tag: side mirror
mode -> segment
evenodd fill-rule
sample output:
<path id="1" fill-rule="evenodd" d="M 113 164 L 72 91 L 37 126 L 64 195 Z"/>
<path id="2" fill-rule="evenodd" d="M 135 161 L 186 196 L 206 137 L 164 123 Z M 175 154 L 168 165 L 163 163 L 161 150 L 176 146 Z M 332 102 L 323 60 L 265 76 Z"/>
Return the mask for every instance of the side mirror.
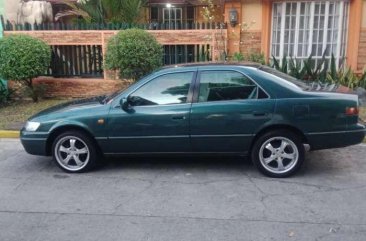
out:
<path id="1" fill-rule="evenodd" d="M 123 98 L 120 100 L 120 104 L 121 108 L 122 109 L 127 112 L 131 111 L 132 108 L 128 99 L 128 96 L 127 98 Z"/>

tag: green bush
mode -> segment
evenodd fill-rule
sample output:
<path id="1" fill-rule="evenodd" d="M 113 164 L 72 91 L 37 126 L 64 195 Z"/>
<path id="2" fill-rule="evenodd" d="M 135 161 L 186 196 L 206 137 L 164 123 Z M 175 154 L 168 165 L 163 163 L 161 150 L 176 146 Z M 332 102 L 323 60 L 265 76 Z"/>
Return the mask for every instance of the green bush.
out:
<path id="1" fill-rule="evenodd" d="M 253 52 L 249 53 L 245 55 L 244 55 L 240 52 L 235 52 L 232 57 L 232 60 L 235 61 L 242 62 L 240 61 L 245 61 L 259 63 L 264 65 L 266 63 L 264 54 L 263 53 Z"/>
<path id="2" fill-rule="evenodd" d="M 25 35 L 11 35 L 0 40 L 0 77 L 9 80 L 19 81 L 26 86 L 28 92 L 32 93 L 31 96 L 34 102 L 38 101 L 38 92 L 34 92 L 34 88 L 32 82 L 33 78 L 37 77 L 45 73 L 51 61 L 51 50 L 49 46 L 41 40 Z"/>
<path id="3" fill-rule="evenodd" d="M 253 52 L 251 53 L 250 53 L 244 56 L 245 60 L 248 61 L 262 64 L 263 65 L 267 64 L 266 63 L 265 57 L 264 54 L 265 53 Z"/>
<path id="4" fill-rule="evenodd" d="M 239 62 L 244 61 L 244 55 L 240 52 L 235 52 L 232 57 L 233 62 L 234 61 L 238 61 Z"/>
<path id="5" fill-rule="evenodd" d="M 156 69 L 162 66 L 163 52 L 162 47 L 151 34 L 143 30 L 135 29 L 121 30 L 117 35 L 112 37 L 108 42 L 105 62 L 105 66 L 107 69 L 119 71 L 121 78 L 128 78 L 136 80 Z"/>

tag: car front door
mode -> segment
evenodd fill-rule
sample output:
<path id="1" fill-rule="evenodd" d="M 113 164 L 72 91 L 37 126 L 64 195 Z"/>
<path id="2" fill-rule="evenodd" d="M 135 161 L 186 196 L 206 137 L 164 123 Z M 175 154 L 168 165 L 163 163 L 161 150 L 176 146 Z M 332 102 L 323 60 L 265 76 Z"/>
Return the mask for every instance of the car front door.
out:
<path id="1" fill-rule="evenodd" d="M 203 70 L 198 72 L 198 78 L 190 115 L 191 139 L 193 151 L 198 152 L 207 152 L 246 153 L 254 136 L 255 131 L 266 122 L 271 119 L 274 108 L 274 100 L 270 99 L 268 94 L 253 81 L 243 74 L 233 70 Z"/>
<path id="2" fill-rule="evenodd" d="M 191 151 L 191 147 L 189 137 L 189 119 L 192 95 L 192 88 L 196 73 L 195 71 L 187 71 L 183 72 L 179 72 L 163 74 L 149 81 L 128 95 L 128 110 L 124 110 L 120 107 L 113 108 L 110 112 L 109 119 L 108 153 L 168 153 L 187 152 Z"/>

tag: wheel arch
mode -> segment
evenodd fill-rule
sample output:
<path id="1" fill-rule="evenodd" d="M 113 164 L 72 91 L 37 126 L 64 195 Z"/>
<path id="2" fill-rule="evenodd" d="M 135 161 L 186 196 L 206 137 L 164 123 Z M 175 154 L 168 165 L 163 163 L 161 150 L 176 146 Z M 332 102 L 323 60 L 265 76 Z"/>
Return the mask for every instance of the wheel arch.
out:
<path id="1" fill-rule="evenodd" d="M 292 125 L 286 124 L 272 124 L 274 125 L 267 126 L 263 128 L 258 132 L 255 135 L 251 143 L 250 150 L 251 151 L 255 142 L 256 142 L 259 137 L 266 133 L 270 131 L 277 130 L 287 130 L 292 132 L 299 136 L 301 138 L 301 142 L 304 143 L 308 143 L 308 141 L 306 137 L 302 131 L 298 128 Z"/>
<path id="2" fill-rule="evenodd" d="M 97 149 L 97 153 L 101 153 L 101 149 L 98 143 L 91 132 L 86 128 L 75 124 L 68 124 L 64 125 L 58 126 L 53 129 L 52 130 L 49 135 L 46 142 L 46 154 L 48 155 L 52 155 L 52 146 L 55 139 L 61 134 L 67 131 L 77 131 L 82 132 L 82 133 L 87 135 L 93 143 Z"/>

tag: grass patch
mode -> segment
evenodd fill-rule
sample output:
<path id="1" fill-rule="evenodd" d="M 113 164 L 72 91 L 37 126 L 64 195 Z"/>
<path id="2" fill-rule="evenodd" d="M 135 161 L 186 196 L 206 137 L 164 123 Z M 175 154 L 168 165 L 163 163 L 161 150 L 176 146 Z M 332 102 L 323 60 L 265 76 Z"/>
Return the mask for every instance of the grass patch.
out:
<path id="1" fill-rule="evenodd" d="M 40 111 L 52 106 L 69 101 L 70 100 L 64 99 L 45 99 L 35 103 L 31 101 L 18 101 L 10 103 L 0 107 L 0 130 L 13 129 L 19 129 L 15 127 L 18 126 L 25 122 L 29 117 L 39 112 Z"/>

